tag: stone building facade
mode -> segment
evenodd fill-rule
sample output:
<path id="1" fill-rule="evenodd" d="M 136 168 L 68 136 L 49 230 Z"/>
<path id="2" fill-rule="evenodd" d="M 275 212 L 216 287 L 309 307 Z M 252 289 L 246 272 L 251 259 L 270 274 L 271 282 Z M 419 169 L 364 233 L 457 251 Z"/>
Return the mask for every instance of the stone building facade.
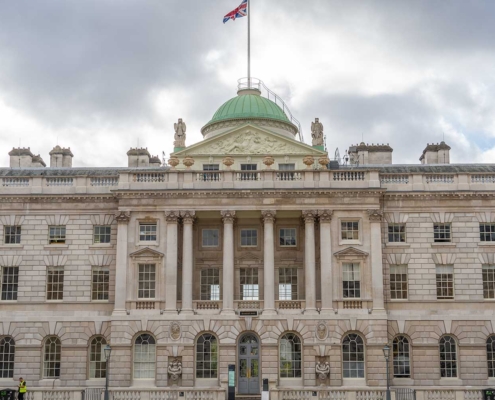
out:
<path id="1" fill-rule="evenodd" d="M 236 365 L 236 393 L 259 395 L 262 377 L 268 379 L 270 388 L 374 388 L 386 385 L 385 343 L 391 347 L 390 376 L 393 387 L 480 387 L 495 384 L 495 165 L 459 165 L 428 163 L 435 148 L 448 160 L 448 145 L 429 145 L 422 156 L 423 165 L 392 165 L 392 147 L 360 144 L 349 152 L 363 154 L 363 162 L 329 168 L 329 159 L 321 147 L 312 147 L 295 140 L 297 128 L 277 105 L 250 89 L 223 105 L 204 129 L 204 141 L 175 151 L 165 168 L 145 149 L 130 149 L 128 168 L 73 168 L 71 149 L 54 148 L 52 162 L 61 154 L 62 164 L 48 167 L 28 149 L 13 149 L 10 168 L 0 168 L 0 222 L 4 240 L 0 247 L 1 286 L 0 317 L 0 384 L 10 386 L 21 375 L 34 387 L 102 387 L 106 374 L 104 345 L 112 345 L 110 387 L 183 388 L 226 388 L 229 365 Z"/>

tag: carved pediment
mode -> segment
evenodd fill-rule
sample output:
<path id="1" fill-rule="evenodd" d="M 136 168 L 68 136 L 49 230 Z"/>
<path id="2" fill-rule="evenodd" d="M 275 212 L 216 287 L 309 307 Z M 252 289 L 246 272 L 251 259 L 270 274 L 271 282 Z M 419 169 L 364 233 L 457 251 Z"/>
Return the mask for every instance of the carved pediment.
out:
<path id="1" fill-rule="evenodd" d="M 252 252 L 243 252 L 237 257 L 236 258 L 236 263 L 243 261 L 249 261 L 262 262 L 262 258 L 258 255 Z"/>
<path id="2" fill-rule="evenodd" d="M 130 254 L 131 259 L 132 258 L 161 258 L 165 255 L 164 254 L 155 250 L 146 247 Z"/>
<path id="3" fill-rule="evenodd" d="M 359 259 L 363 259 L 369 256 L 369 253 L 360 250 L 353 247 L 349 247 L 347 248 L 342 250 L 338 252 L 334 253 L 334 255 L 337 259 L 350 258 Z"/>
<path id="4" fill-rule="evenodd" d="M 242 127 L 237 127 L 232 130 L 191 146 L 174 154 L 178 156 L 196 156 L 200 155 L 204 156 L 215 155 L 256 155 L 269 154 L 273 156 L 280 155 L 297 155 L 304 156 L 311 155 L 318 156 L 325 155 L 326 153 L 303 143 L 297 141 L 249 124 Z"/>

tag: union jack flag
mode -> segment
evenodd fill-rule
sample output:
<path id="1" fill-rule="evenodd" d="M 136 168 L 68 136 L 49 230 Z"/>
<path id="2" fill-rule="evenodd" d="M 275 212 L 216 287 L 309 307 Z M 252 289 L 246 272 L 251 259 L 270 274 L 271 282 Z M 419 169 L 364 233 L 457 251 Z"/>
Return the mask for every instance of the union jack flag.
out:
<path id="1" fill-rule="evenodd" d="M 225 23 L 231 19 L 235 21 L 236 17 L 237 18 L 243 17 L 247 15 L 248 0 L 243 0 L 241 4 L 237 8 L 225 15 L 223 19 L 223 23 Z"/>

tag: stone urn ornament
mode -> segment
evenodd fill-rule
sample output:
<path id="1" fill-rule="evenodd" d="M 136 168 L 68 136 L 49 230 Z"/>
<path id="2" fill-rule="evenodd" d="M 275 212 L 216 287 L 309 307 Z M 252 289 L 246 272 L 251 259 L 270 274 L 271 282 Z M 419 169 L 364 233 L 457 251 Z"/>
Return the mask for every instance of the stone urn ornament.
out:
<path id="1" fill-rule="evenodd" d="M 168 164 L 170 165 L 172 170 L 175 170 L 176 166 L 179 165 L 179 159 L 175 156 L 171 156 L 169 160 L 168 159 Z"/>
<path id="2" fill-rule="evenodd" d="M 318 159 L 318 163 L 320 164 L 320 168 L 323 169 L 327 169 L 327 167 L 330 161 L 330 159 L 326 155 L 324 156 L 320 156 Z"/>
<path id="3" fill-rule="evenodd" d="M 187 170 L 190 170 L 191 166 L 194 165 L 194 159 L 190 156 L 186 156 L 182 162 L 184 166 L 185 165 Z"/>
<path id="4" fill-rule="evenodd" d="M 225 156 L 222 162 L 227 168 L 227 170 L 230 170 L 232 165 L 234 164 L 234 158 L 230 156 Z"/>
<path id="5" fill-rule="evenodd" d="M 263 164 L 267 166 L 267 169 L 271 169 L 271 167 L 274 163 L 274 158 L 271 156 L 265 156 L 263 160 Z"/>
<path id="6" fill-rule="evenodd" d="M 314 164 L 314 157 L 312 156 L 307 156 L 303 158 L 303 163 L 306 165 L 307 169 L 311 169 L 311 168 Z"/>

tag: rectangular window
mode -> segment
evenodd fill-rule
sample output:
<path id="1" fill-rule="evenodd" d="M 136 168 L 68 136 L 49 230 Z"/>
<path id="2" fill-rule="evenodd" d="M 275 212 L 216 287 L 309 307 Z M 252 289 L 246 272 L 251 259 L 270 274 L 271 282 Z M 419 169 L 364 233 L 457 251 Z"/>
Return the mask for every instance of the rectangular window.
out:
<path id="1" fill-rule="evenodd" d="M 93 267 L 92 272 L 92 300 L 109 300 L 109 269 L 106 267 Z"/>
<path id="2" fill-rule="evenodd" d="M 95 244 L 106 243 L 110 243 L 111 233 L 111 226 L 94 226 L 93 237 L 93 243 Z"/>
<path id="3" fill-rule="evenodd" d="M 295 164 L 291 163 L 286 163 L 284 164 L 279 164 L 279 172 L 277 172 L 277 179 L 281 180 L 282 181 L 291 181 L 296 179 L 296 175 L 295 172 L 289 172 L 295 170 Z"/>
<path id="4" fill-rule="evenodd" d="M 203 164 L 203 171 L 219 171 L 219 164 Z"/>
<path id="5" fill-rule="evenodd" d="M 240 290 L 241 300 L 259 300 L 258 270 L 257 268 L 240 268 Z"/>
<path id="6" fill-rule="evenodd" d="M 203 169 L 204 173 L 202 174 L 198 174 L 198 179 L 201 181 L 210 182 L 214 181 L 212 182 L 220 181 L 219 166 L 219 164 L 203 164 Z"/>
<path id="7" fill-rule="evenodd" d="M 391 299 L 407 299 L 408 295 L 408 286 L 407 269 L 407 265 L 390 265 L 390 287 Z"/>
<path id="8" fill-rule="evenodd" d="M 396 242 L 401 243 L 407 242 L 406 241 L 406 229 L 405 224 L 389 224 L 388 227 L 388 241 L 392 243 Z"/>
<path id="9" fill-rule="evenodd" d="M 202 232 L 202 247 L 218 247 L 219 245 L 219 230 L 217 229 L 203 229 Z"/>
<path id="10" fill-rule="evenodd" d="M 283 163 L 279 164 L 279 170 L 282 171 L 291 171 L 295 170 L 295 164 L 293 163 Z"/>
<path id="11" fill-rule="evenodd" d="M 359 240 L 359 222 L 357 221 L 341 221 L 341 239 L 344 240 Z"/>
<path id="12" fill-rule="evenodd" d="M 241 164 L 241 171 L 256 171 L 257 169 L 257 165 L 255 164 Z"/>
<path id="13" fill-rule="evenodd" d="M 495 224 L 480 224 L 480 241 L 485 242 L 495 242 Z"/>
<path id="14" fill-rule="evenodd" d="M 279 300 L 298 300 L 297 279 L 297 268 L 289 267 L 283 267 L 279 269 Z"/>
<path id="15" fill-rule="evenodd" d="M 209 268 L 207 269 L 201 269 L 201 300 L 220 301 L 220 287 L 219 268 Z"/>
<path id="16" fill-rule="evenodd" d="M 495 299 L 495 265 L 482 265 L 483 287 L 483 293 L 485 299 Z"/>
<path id="17" fill-rule="evenodd" d="M 437 299 L 454 299 L 454 287 L 453 270 L 453 266 L 436 266 L 436 279 L 437 295 Z"/>
<path id="18" fill-rule="evenodd" d="M 7 244 L 20 244 L 21 242 L 21 226 L 4 226 L 4 243 Z"/>
<path id="19" fill-rule="evenodd" d="M 434 242 L 451 242 L 451 225 L 449 224 L 434 224 Z"/>
<path id="20" fill-rule="evenodd" d="M 139 264 L 138 289 L 138 299 L 155 299 L 155 286 L 156 282 L 155 269 L 155 264 Z"/>
<path id="21" fill-rule="evenodd" d="M 255 229 L 241 229 L 241 246 L 244 247 L 256 247 L 258 243 L 257 242 L 257 230 Z"/>
<path id="22" fill-rule="evenodd" d="M 64 244 L 66 241 L 66 227 L 64 226 L 49 226 L 49 244 Z"/>
<path id="23" fill-rule="evenodd" d="M 18 283 L 19 267 L 1 267 L 2 272 L 1 281 L 1 300 L 17 300 L 18 288 Z"/>
<path id="24" fill-rule="evenodd" d="M 242 173 L 238 174 L 240 180 L 247 181 L 254 181 L 258 180 L 257 164 L 241 164 L 241 169 Z"/>
<path id="25" fill-rule="evenodd" d="M 155 223 L 140 223 L 139 226 L 139 240 L 142 241 L 156 241 L 157 239 L 157 224 Z"/>
<path id="26" fill-rule="evenodd" d="M 343 263 L 343 298 L 361 298 L 360 287 L 360 263 Z"/>
<path id="27" fill-rule="evenodd" d="M 64 278 L 64 271 L 63 267 L 48 267 L 47 272 L 47 286 L 46 290 L 47 294 L 47 300 L 63 300 Z"/>
<path id="28" fill-rule="evenodd" d="M 279 234 L 280 246 L 285 247 L 295 247 L 297 244 L 296 228 L 283 228 L 279 230 Z"/>

